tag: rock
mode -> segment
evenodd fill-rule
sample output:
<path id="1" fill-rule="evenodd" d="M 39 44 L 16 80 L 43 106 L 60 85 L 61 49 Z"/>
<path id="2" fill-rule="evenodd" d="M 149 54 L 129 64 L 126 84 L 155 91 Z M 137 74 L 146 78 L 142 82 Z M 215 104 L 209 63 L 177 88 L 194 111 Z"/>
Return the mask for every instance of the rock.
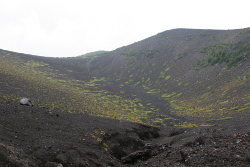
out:
<path id="1" fill-rule="evenodd" d="M 146 148 L 144 149 L 152 149 L 152 144 L 150 143 L 146 143 L 144 147 Z"/>
<path id="2" fill-rule="evenodd" d="M 67 163 L 68 159 L 64 154 L 58 154 L 54 160 L 57 162 L 64 164 Z"/>
<path id="3" fill-rule="evenodd" d="M 144 160 L 148 158 L 149 156 L 150 158 L 150 152 L 149 152 L 145 150 L 146 151 L 137 151 L 130 154 L 126 156 L 121 158 L 121 161 L 124 163 L 134 163 L 138 160 L 142 160 L 142 159 Z"/>
<path id="4" fill-rule="evenodd" d="M 26 155 L 24 154 L 22 150 L 17 150 L 13 147 L 4 145 L 5 144 L 0 143 L 0 166 L 6 166 L 24 167 L 28 167 L 34 163 L 30 162 L 26 159 Z"/>
<path id="5" fill-rule="evenodd" d="M 250 154 L 248 154 L 246 155 L 246 159 L 250 164 Z"/>
<path id="6" fill-rule="evenodd" d="M 177 128 L 179 129 L 174 129 L 169 133 L 169 137 L 176 136 L 181 134 L 185 132 L 186 129 L 182 128 Z"/>
<path id="7" fill-rule="evenodd" d="M 60 163 L 54 162 L 46 162 L 45 167 L 62 167 L 64 166 Z"/>
<path id="8" fill-rule="evenodd" d="M 136 161 L 138 158 L 143 156 L 144 154 L 144 152 L 142 151 L 138 151 L 134 152 L 126 156 L 121 158 L 121 161 L 124 163 L 132 163 L 136 162 Z"/>
<path id="9" fill-rule="evenodd" d="M 34 106 L 31 101 L 31 100 L 27 98 L 24 98 L 20 100 L 20 105 L 33 106 Z"/>
<path id="10" fill-rule="evenodd" d="M 187 153 L 181 150 L 180 151 L 181 157 L 183 161 L 185 161 L 188 155 Z"/>

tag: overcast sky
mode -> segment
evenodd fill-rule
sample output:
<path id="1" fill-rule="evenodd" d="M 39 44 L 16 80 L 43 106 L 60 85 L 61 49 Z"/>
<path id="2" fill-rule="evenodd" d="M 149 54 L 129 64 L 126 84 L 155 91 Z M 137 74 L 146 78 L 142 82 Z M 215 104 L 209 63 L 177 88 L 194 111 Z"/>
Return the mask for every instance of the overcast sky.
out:
<path id="1" fill-rule="evenodd" d="M 53 57 L 71 57 L 98 50 L 106 50 L 110 51 L 120 47 L 128 45 L 154 35 L 163 31 L 178 28 L 220 29 L 237 29 L 250 27 L 249 0 L 0 0 L 0 49 L 42 56 Z"/>

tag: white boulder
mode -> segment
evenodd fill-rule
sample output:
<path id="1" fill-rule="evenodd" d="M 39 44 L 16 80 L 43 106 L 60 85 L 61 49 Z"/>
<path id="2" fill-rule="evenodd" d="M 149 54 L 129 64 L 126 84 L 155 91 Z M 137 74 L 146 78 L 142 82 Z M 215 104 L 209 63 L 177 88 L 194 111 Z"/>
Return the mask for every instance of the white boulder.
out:
<path id="1" fill-rule="evenodd" d="M 22 105 L 33 106 L 33 105 L 30 99 L 26 98 L 24 98 L 20 100 L 20 105 Z"/>

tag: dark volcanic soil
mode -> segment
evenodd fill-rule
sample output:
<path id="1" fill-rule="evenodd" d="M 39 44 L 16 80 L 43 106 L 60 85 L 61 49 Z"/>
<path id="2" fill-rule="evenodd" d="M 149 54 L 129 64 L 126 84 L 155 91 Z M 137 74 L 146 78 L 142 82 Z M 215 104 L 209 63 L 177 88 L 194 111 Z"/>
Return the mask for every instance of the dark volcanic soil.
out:
<path id="1" fill-rule="evenodd" d="M 225 125 L 219 125 L 223 122 L 214 122 L 218 125 L 207 127 L 197 127 L 186 129 L 182 129 L 174 127 L 163 128 L 159 128 L 106 118 L 95 117 L 85 114 L 72 114 L 49 109 L 24 106 L 4 102 L 0 102 L 0 167 L 34 167 L 38 166 L 45 167 L 62 167 L 125 166 L 225 166 L 250 166 L 250 135 L 249 122 L 248 118 L 236 121 L 229 120 L 224 121 Z"/>

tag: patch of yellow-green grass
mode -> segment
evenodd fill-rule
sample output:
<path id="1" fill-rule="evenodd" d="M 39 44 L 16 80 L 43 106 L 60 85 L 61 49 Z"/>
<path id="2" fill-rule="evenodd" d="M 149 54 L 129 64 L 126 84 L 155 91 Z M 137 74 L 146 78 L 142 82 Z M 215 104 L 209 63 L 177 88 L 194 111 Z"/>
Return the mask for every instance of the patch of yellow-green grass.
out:
<path id="1" fill-rule="evenodd" d="M 136 98 L 135 97 L 134 102 L 141 102 L 141 99 L 140 98 Z M 140 106 L 142 106 L 142 104 L 140 103 L 137 104 Z"/>
<path id="2" fill-rule="evenodd" d="M 148 86 L 144 85 L 141 86 L 145 89 L 150 89 Z"/>
<path id="3" fill-rule="evenodd" d="M 170 75 L 168 76 L 167 77 L 166 75 L 165 80 L 168 80 L 172 78 Z"/>
<path id="4" fill-rule="evenodd" d="M 181 82 L 177 84 L 179 85 L 177 86 L 182 86 L 184 84 Z"/>
<path id="5" fill-rule="evenodd" d="M 184 128 L 198 127 L 201 126 L 213 126 L 213 124 L 203 123 L 193 123 L 185 121 L 185 122 L 178 124 L 174 124 L 174 126 L 176 126 Z"/>
<path id="6" fill-rule="evenodd" d="M 39 67 L 48 65 L 50 64 L 47 64 L 41 61 L 37 61 L 31 60 L 25 63 L 26 66 L 35 67 Z"/>
<path id="7" fill-rule="evenodd" d="M 213 126 L 215 125 L 209 124 L 202 123 L 202 124 L 199 125 L 202 126 Z"/>
<path id="8" fill-rule="evenodd" d="M 183 107 L 176 107 L 175 110 L 182 110 L 182 111 L 186 109 Z"/>
<path id="9" fill-rule="evenodd" d="M 211 121 L 226 120 L 228 120 L 234 118 L 232 117 L 223 117 L 225 118 L 212 119 L 207 120 L 208 122 Z"/>
<path id="10" fill-rule="evenodd" d="M 206 110 L 203 112 L 213 112 L 215 110 L 212 109 L 208 109 L 210 110 Z"/>
<path id="11" fill-rule="evenodd" d="M 227 104 L 228 102 L 228 100 L 224 101 L 219 103 L 220 104 Z"/>
<path id="12" fill-rule="evenodd" d="M 185 122 L 178 124 L 174 124 L 174 126 L 183 127 L 181 128 L 186 128 L 197 127 L 198 125 L 198 124 L 187 122 L 185 120 Z"/>
<path id="13" fill-rule="evenodd" d="M 132 86 L 136 86 L 140 84 L 140 81 L 139 81 Z"/>
<path id="14" fill-rule="evenodd" d="M 173 92 L 170 94 L 162 94 L 162 97 L 165 98 L 170 98 L 176 94 L 177 93 Z"/>
<path id="15" fill-rule="evenodd" d="M 169 67 L 165 69 L 165 72 L 169 71 L 171 69 Z"/>
<path id="16" fill-rule="evenodd" d="M 165 119 L 158 118 L 154 120 L 154 123 L 158 123 L 163 124 L 164 120 Z"/>
<path id="17" fill-rule="evenodd" d="M 239 112 L 244 111 L 248 109 L 250 109 L 250 105 L 249 107 L 246 107 L 235 110 Z"/>
<path id="18" fill-rule="evenodd" d="M 219 111 L 223 111 L 228 109 L 226 108 L 223 108 L 219 109 Z"/>
<path id="19" fill-rule="evenodd" d="M 250 101 L 249 103 L 245 103 L 244 106 L 246 106 L 250 105 Z"/>
<path id="20" fill-rule="evenodd" d="M 22 88 L 23 92 L 20 91 L 15 94 L 6 95 L 2 93 L 1 97 L 5 99 L 13 100 L 18 102 L 23 96 L 35 98 L 35 104 L 39 107 L 44 106 L 52 109 L 57 108 L 62 111 L 73 112 L 82 112 L 97 116 L 105 117 L 109 117 L 122 120 L 126 120 L 134 122 L 151 124 L 155 121 L 152 115 L 157 113 L 148 112 L 148 106 L 145 107 L 138 99 L 129 99 L 117 95 L 113 95 L 104 90 L 99 90 L 97 82 L 101 81 L 105 82 L 106 78 L 94 78 L 89 81 L 75 80 L 57 70 L 51 69 L 48 65 L 37 62 L 29 62 L 28 64 L 22 63 L 22 60 L 18 58 L 10 56 L 6 58 L 0 57 L 0 72 L 3 72 L 7 75 L 12 76 L 10 82 L 15 81 L 18 83 L 12 83 L 18 85 L 20 81 L 25 81 L 25 85 Z M 11 89 L 10 85 L 8 88 Z"/>
<path id="21" fill-rule="evenodd" d="M 147 92 L 148 93 L 156 94 L 160 93 L 160 90 L 159 89 L 152 89 Z"/>
<path id="22" fill-rule="evenodd" d="M 163 119 L 168 120 L 170 119 L 171 120 L 179 120 L 172 117 L 168 117 Z"/>
<path id="23" fill-rule="evenodd" d="M 175 96 L 175 97 L 179 97 L 183 94 L 181 93 L 180 93 Z"/>
<path id="24" fill-rule="evenodd" d="M 106 81 L 105 77 L 98 78 L 94 77 L 93 78 L 93 79 L 88 82 L 92 83 L 95 82 Z"/>
<path id="25" fill-rule="evenodd" d="M 230 110 L 236 110 L 240 108 L 239 106 L 234 106 L 236 107 L 231 107 Z"/>

